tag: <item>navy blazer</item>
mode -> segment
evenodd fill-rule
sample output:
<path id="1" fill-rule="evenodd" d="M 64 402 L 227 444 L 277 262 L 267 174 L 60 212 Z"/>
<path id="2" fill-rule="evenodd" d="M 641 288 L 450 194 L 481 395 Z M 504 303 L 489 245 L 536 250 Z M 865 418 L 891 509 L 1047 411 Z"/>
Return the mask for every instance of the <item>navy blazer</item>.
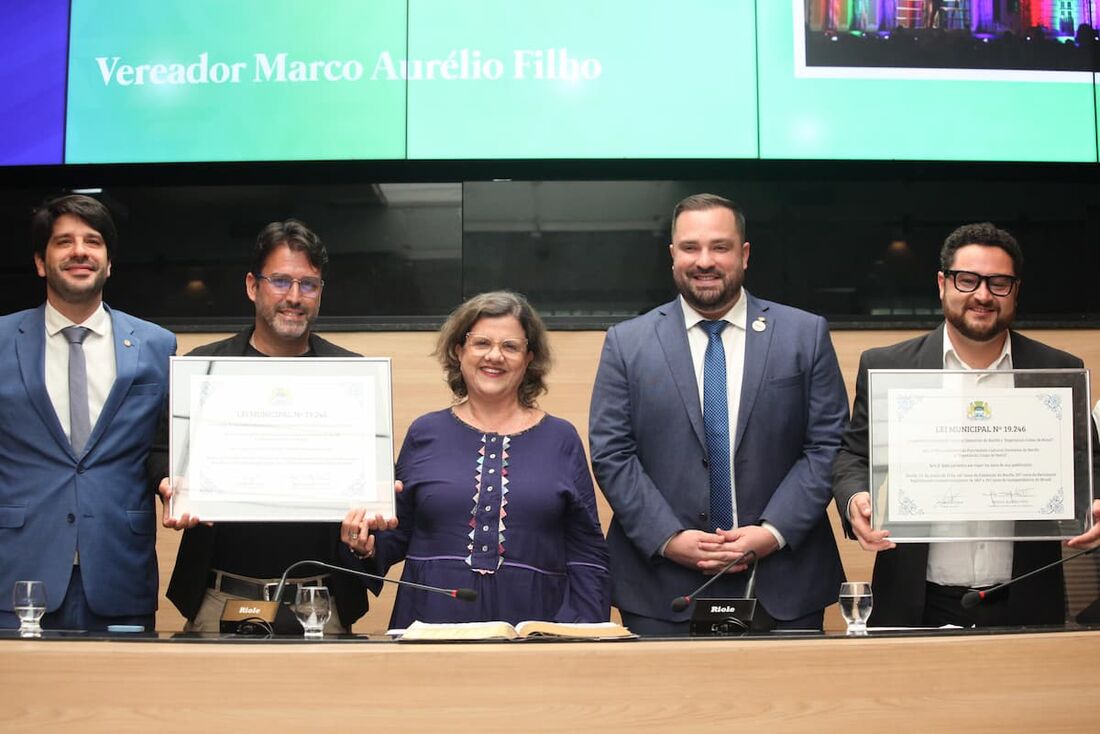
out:
<path id="1" fill-rule="evenodd" d="M 592 395 L 589 434 L 594 473 L 614 512 L 608 538 L 612 569 L 613 603 L 621 609 L 661 620 L 685 621 L 690 612 L 672 613 L 670 601 L 697 588 L 708 577 L 659 556 L 661 545 L 678 530 L 709 528 L 709 471 L 701 405 L 681 305 L 675 300 L 608 330 Z M 756 596 L 775 619 L 792 619 L 815 612 L 836 601 L 843 573 L 825 507 L 831 498 L 831 468 L 848 415 L 847 396 L 825 319 L 800 310 L 746 295 L 749 324 L 763 317 L 766 329 L 746 331 L 744 370 L 734 447 L 734 469 L 738 519 L 741 526 L 769 521 L 782 533 L 788 545 L 759 562 Z M 735 597 L 744 593 L 744 574 L 735 574 L 711 586 L 714 597 Z"/>
<path id="2" fill-rule="evenodd" d="M 846 432 L 834 468 L 834 492 L 846 534 L 852 537 L 846 506 L 854 494 L 869 490 L 868 369 L 943 369 L 944 325 L 935 330 L 901 343 L 865 351 L 860 358 L 851 426 Z M 872 580 L 874 603 L 870 623 L 877 626 L 921 626 L 923 618 L 927 571 L 928 543 L 899 543 L 896 548 L 876 554 Z M 1016 584 L 1007 591 L 1010 614 L 1022 624 L 1063 624 L 1065 617 L 1065 600 L 1062 568 L 1058 567 Z M 1021 369 L 1081 368 L 1084 362 L 1075 356 L 1010 331 L 1013 368 Z M 1061 551 L 1059 542 L 1032 541 L 1014 543 L 1012 575 L 1018 576 L 1059 559 Z M 1090 436 L 1075 436 L 1075 442 L 1088 441 Z M 1100 458 L 1098 454 L 1094 459 L 1094 475 Z"/>
<path id="3" fill-rule="evenodd" d="M 11 611 L 10 590 L 17 579 L 44 580 L 49 612 L 61 606 L 72 571 L 74 554 L 79 546 L 82 579 L 89 607 L 100 616 L 132 616 L 155 612 L 159 585 L 155 548 L 157 521 L 153 486 L 145 472 L 145 462 L 167 394 L 169 357 L 175 352 L 175 337 L 166 330 L 116 310 L 107 309 L 112 322 L 117 376 L 83 452 L 76 456 L 60 424 L 45 386 L 45 305 L 0 317 L 0 454 L 0 610 Z"/>

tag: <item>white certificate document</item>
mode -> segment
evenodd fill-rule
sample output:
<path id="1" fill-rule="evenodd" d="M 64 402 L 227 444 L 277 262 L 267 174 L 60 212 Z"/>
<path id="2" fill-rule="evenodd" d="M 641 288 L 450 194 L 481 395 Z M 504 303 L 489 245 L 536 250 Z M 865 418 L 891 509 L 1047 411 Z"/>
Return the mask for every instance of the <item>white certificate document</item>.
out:
<path id="1" fill-rule="evenodd" d="M 262 359 L 173 357 L 171 391 L 172 515 L 177 518 L 186 513 L 209 521 L 341 521 L 349 509 L 362 507 L 373 513 L 393 515 L 392 423 L 388 361 L 363 358 Z"/>
<path id="2" fill-rule="evenodd" d="M 985 388 L 961 390 L 889 388 L 888 392 L 888 520 L 893 523 L 1014 520 L 1065 520 L 1074 518 L 1074 474 L 1072 389 L 1067 387 Z"/>

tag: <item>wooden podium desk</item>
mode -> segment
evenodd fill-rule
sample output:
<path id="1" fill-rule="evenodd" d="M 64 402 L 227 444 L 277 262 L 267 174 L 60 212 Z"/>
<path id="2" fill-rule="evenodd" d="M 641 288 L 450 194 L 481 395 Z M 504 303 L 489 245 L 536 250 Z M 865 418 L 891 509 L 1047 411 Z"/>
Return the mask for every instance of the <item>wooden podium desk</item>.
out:
<path id="1" fill-rule="evenodd" d="M 0 731 L 163 732 L 399 732 L 635 732 L 750 731 L 765 734 L 792 731 L 924 732 L 1097 731 L 1100 712 L 1095 704 L 1100 672 L 1100 631 L 1049 632 L 852 638 L 824 637 L 603 642 L 411 644 L 367 641 L 145 641 L 0 639 Z"/>

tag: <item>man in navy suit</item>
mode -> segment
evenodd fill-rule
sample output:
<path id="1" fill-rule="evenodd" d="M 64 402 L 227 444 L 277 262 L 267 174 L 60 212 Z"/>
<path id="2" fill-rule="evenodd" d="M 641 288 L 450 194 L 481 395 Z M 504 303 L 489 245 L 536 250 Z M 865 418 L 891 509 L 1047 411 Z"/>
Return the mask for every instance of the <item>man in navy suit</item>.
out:
<path id="1" fill-rule="evenodd" d="M 32 234 L 36 271 L 46 282 L 46 302 L 37 308 L 0 317 L 0 627 L 16 627 L 10 592 L 16 580 L 41 580 L 46 586 L 47 608 L 42 627 L 98 630 L 113 624 L 138 624 L 152 630 L 157 603 L 158 579 L 155 551 L 155 491 L 143 468 L 167 394 L 168 361 L 176 346 L 172 333 L 106 306 L 101 299 L 117 237 L 108 209 L 92 198 L 70 194 L 47 203 L 33 215 Z"/>
<path id="2" fill-rule="evenodd" d="M 758 560 L 756 592 L 759 600 L 757 628 L 821 628 L 824 608 L 835 601 L 844 574 L 825 509 L 831 497 L 830 471 L 848 415 L 847 397 L 825 320 L 815 315 L 753 297 L 741 287 L 750 252 L 742 210 L 725 198 L 703 193 L 684 199 L 674 208 L 670 249 L 678 299 L 608 330 L 592 396 L 589 434 L 594 473 L 615 514 L 607 537 L 612 563 L 613 599 L 629 629 L 644 635 L 687 635 L 690 611 L 672 612 L 670 600 L 693 590 L 725 565 L 751 549 Z M 740 597 L 746 592 L 745 564 L 738 564 L 712 587 L 710 597 Z"/>

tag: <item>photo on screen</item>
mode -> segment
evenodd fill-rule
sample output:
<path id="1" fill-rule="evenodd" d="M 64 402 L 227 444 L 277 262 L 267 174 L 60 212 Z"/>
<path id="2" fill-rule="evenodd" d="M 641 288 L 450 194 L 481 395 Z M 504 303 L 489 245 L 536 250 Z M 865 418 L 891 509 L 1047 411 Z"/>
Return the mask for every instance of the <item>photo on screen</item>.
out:
<path id="1" fill-rule="evenodd" d="M 1072 77 L 1097 70 L 1100 47 L 1096 27 L 1100 17 L 1100 0 L 794 0 L 796 44 L 806 75 L 883 76 L 910 78 L 914 76 L 1023 81 L 1070 81 Z"/>

